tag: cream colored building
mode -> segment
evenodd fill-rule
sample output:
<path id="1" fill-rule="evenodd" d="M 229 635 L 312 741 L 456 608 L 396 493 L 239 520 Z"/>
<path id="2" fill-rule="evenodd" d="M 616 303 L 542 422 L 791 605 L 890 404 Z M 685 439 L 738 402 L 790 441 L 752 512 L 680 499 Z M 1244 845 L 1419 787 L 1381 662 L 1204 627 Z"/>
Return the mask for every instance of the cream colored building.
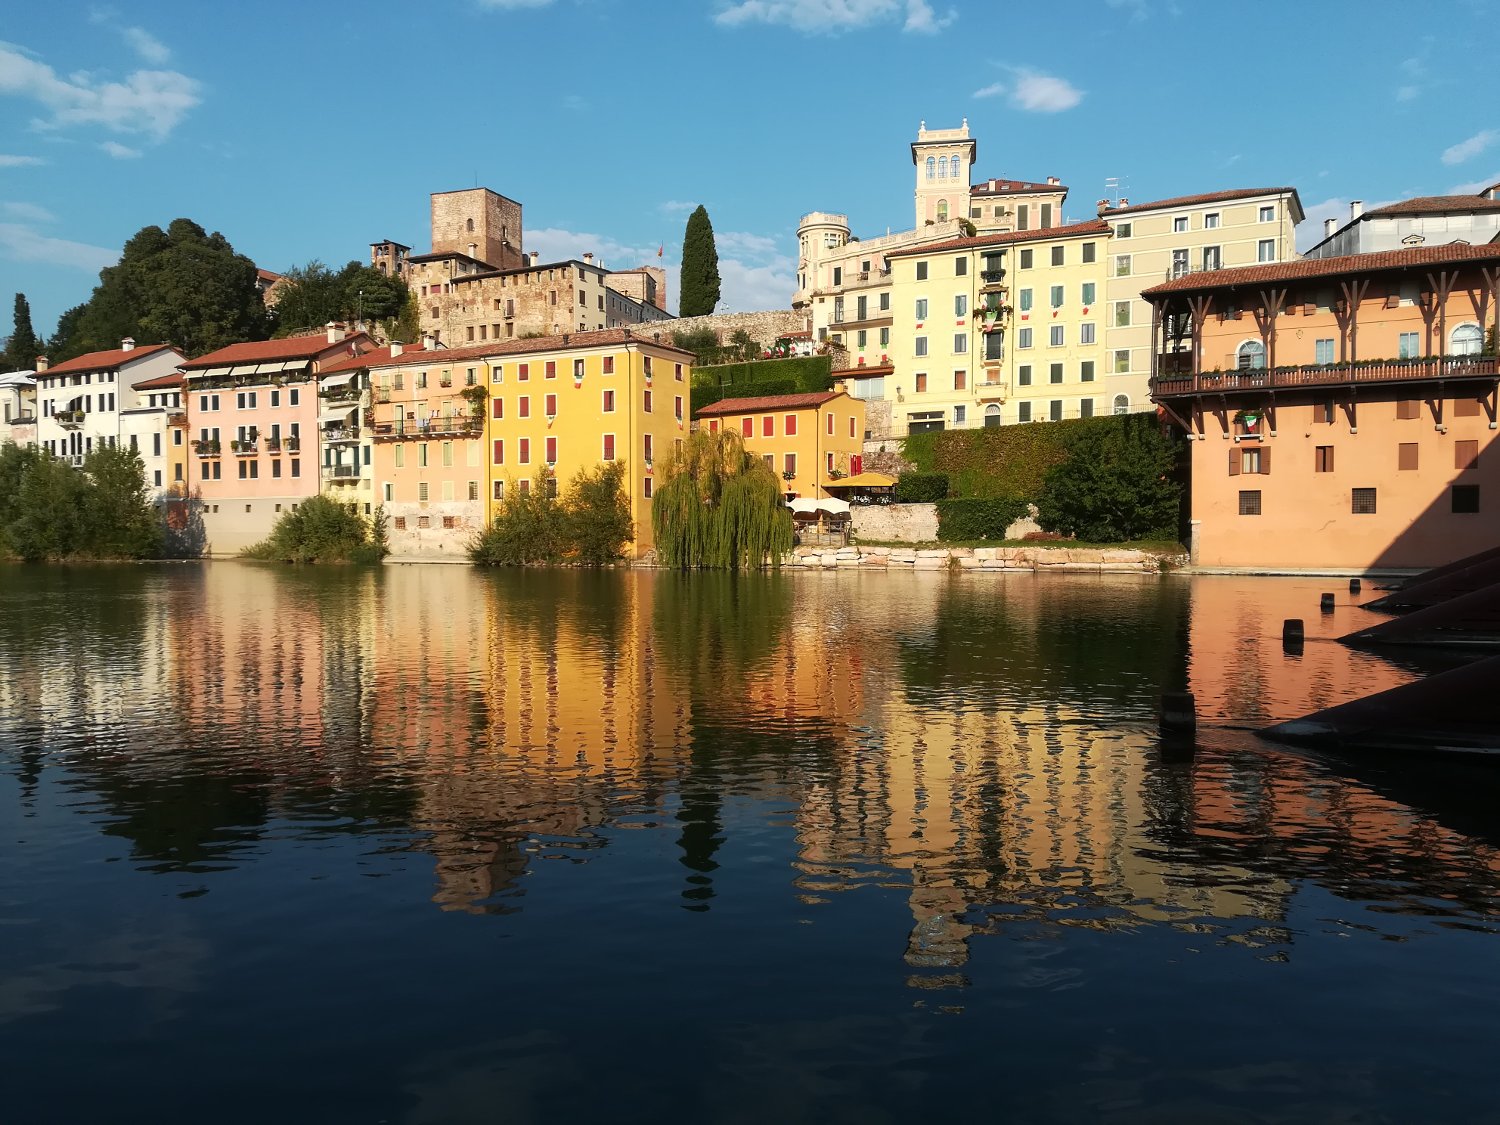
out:
<path id="1" fill-rule="evenodd" d="M 1148 399 L 1152 336 L 1151 305 L 1140 297 L 1142 290 L 1189 273 L 1229 267 L 1287 262 L 1301 257 L 1295 251 L 1294 227 L 1305 217 L 1296 189 L 1289 187 L 1226 190 L 1132 205 L 1126 199 L 1112 207 L 1101 201 L 1099 216 L 1112 230 L 1105 309 L 1109 351 L 1105 381 L 1111 413 L 1152 410 Z"/>

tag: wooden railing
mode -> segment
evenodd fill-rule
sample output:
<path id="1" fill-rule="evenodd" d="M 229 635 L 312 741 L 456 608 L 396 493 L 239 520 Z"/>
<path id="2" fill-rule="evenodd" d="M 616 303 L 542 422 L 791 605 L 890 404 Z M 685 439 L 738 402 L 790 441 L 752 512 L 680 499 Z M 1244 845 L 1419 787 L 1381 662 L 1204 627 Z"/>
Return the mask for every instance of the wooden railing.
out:
<path id="1" fill-rule="evenodd" d="M 1152 396 L 1163 397 L 1253 390 L 1333 386 L 1474 378 L 1494 378 L 1500 374 L 1500 362 L 1493 356 L 1461 356 L 1441 359 L 1433 357 L 1408 360 L 1377 360 L 1338 364 L 1243 369 L 1186 374 L 1159 375 L 1152 379 Z M 1163 360 L 1177 358 L 1164 356 Z"/>

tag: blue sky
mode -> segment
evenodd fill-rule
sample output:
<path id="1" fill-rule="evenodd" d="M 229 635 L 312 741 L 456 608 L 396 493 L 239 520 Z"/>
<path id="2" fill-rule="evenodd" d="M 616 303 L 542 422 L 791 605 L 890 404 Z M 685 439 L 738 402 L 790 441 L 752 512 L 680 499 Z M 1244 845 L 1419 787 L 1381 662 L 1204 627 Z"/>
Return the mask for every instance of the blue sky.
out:
<path id="1" fill-rule="evenodd" d="M 1324 215 L 1346 215 L 1351 197 L 1376 202 L 1500 181 L 1500 79 L 1480 51 L 1500 26 L 1500 0 L 1448 0 L 1415 7 L 1384 0 L 1227 5 L 1196 0 L 1066 0 L 1051 4 L 922 0 L 381 0 L 358 4 L 76 3 L 8 4 L 0 42 L 0 335 L 9 330 L 10 294 L 27 292 L 38 331 L 49 334 L 60 311 L 87 298 L 99 271 L 138 228 L 190 216 L 269 269 L 366 257 L 369 242 L 388 237 L 427 249 L 427 193 L 484 184 L 523 202 L 526 244 L 549 258 L 595 251 L 612 268 L 676 258 L 688 210 L 706 203 L 719 238 L 725 309 L 785 307 L 793 287 L 796 220 L 807 210 L 843 210 L 863 237 L 912 225 L 910 144 L 920 120 L 945 128 L 967 116 L 980 145 L 975 178 L 1059 176 L 1071 189 L 1068 218 L 1088 218 L 1111 176 L 1133 201 L 1232 187 L 1293 184 L 1311 215 L 1302 242 Z"/>

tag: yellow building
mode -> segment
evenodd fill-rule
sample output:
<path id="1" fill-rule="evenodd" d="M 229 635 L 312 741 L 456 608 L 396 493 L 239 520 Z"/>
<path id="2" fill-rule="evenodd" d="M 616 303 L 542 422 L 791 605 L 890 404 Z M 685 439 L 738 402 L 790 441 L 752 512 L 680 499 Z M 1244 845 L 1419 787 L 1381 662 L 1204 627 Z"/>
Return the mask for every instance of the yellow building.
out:
<path id="1" fill-rule="evenodd" d="M 823 487 L 831 481 L 859 472 L 865 429 L 865 403 L 842 392 L 834 391 L 751 398 L 726 399 L 698 410 L 696 417 L 713 433 L 722 428 L 741 433 L 750 452 L 760 455 L 785 483 L 785 491 L 796 496 L 818 498 L 831 495 Z"/>
<path id="2" fill-rule="evenodd" d="M 1065 226 L 968 237 L 892 254 L 893 287 L 892 334 L 888 365 L 839 372 L 852 395 L 884 405 L 869 412 L 883 420 L 875 439 L 934 430 L 1094 416 L 1107 408 L 1103 383 L 1105 344 L 1103 297 L 1109 225 L 1097 220 Z"/>

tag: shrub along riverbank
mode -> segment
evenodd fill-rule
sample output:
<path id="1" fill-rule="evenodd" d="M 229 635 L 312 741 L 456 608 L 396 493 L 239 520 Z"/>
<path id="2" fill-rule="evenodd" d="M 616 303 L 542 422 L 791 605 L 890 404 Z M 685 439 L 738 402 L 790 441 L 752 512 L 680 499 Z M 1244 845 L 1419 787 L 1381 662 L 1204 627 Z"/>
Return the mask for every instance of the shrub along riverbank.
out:
<path id="1" fill-rule="evenodd" d="M 523 490 L 510 480 L 496 518 L 469 544 L 470 558 L 478 565 L 505 566 L 568 562 L 591 566 L 607 565 L 622 558 L 625 545 L 634 538 L 628 499 L 623 490 L 625 463 L 617 460 L 577 472 L 561 500 L 552 493 L 553 480 L 542 473 Z"/>
<path id="2" fill-rule="evenodd" d="M 268 561 L 376 564 L 388 553 L 384 511 L 377 506 L 372 520 L 368 521 L 359 515 L 352 505 L 343 505 L 321 494 L 306 499 L 279 518 L 267 539 L 244 550 L 242 557 Z"/>
<path id="3" fill-rule="evenodd" d="M 81 471 L 41 449 L 7 444 L 0 447 L 0 555 L 29 561 L 83 559 L 145 559 L 161 557 L 169 544 L 163 520 L 147 494 L 140 455 L 131 449 L 101 448 L 86 454 Z"/>

